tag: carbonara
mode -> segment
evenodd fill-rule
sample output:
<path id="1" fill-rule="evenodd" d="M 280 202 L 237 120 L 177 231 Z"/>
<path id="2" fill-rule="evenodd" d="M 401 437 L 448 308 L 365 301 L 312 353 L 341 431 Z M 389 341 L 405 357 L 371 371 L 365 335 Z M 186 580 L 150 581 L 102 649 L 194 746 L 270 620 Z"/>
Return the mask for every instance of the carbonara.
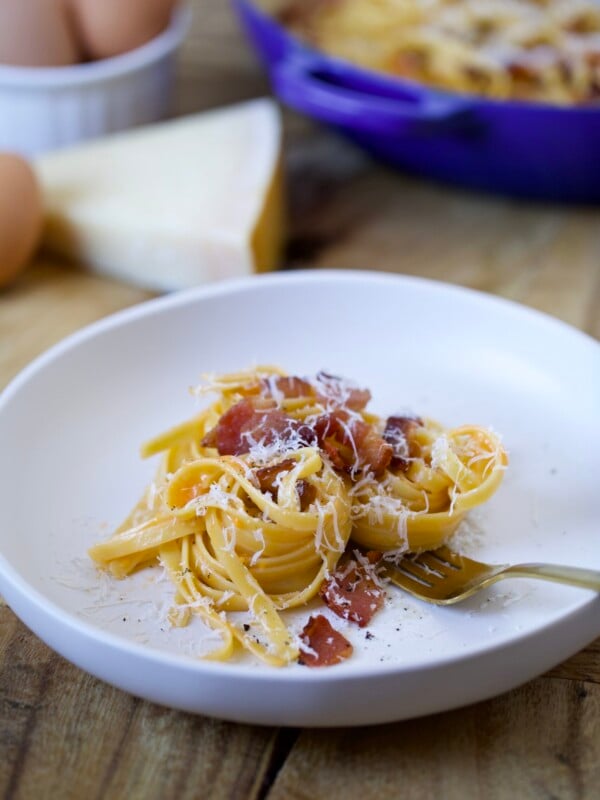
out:
<path id="1" fill-rule="evenodd" d="M 264 0 L 264 4 L 285 25 L 318 49 L 366 67 L 446 90 L 476 94 L 498 99 L 514 99 L 559 104 L 591 103 L 600 99 L 600 3 L 589 0 L 296 0 L 282 3 Z"/>
<path id="2" fill-rule="evenodd" d="M 193 418 L 144 444 L 142 455 L 163 454 L 157 476 L 129 516 L 109 540 L 95 545 L 89 552 L 96 563 L 118 579 L 151 564 L 163 564 L 177 592 L 170 618 L 173 625 L 185 625 L 194 613 L 219 634 L 221 643 L 208 657 L 221 660 L 231 657 L 237 643 L 270 665 L 284 665 L 299 660 L 309 664 L 335 663 L 351 653 L 351 645 L 322 617 L 311 618 L 300 637 L 293 637 L 280 612 L 304 605 L 317 596 L 340 616 L 364 626 L 382 603 L 382 588 L 377 580 L 376 563 L 381 554 L 396 554 L 433 548 L 446 541 L 469 509 L 487 500 L 499 486 L 508 458 L 496 434 L 477 425 L 446 429 L 434 421 L 414 416 L 379 417 L 365 410 L 371 393 L 343 379 L 321 372 L 311 380 L 287 375 L 278 368 L 260 367 L 253 370 L 208 379 L 195 393 L 216 392 L 217 399 Z M 246 612 L 243 624 L 234 612 Z"/>

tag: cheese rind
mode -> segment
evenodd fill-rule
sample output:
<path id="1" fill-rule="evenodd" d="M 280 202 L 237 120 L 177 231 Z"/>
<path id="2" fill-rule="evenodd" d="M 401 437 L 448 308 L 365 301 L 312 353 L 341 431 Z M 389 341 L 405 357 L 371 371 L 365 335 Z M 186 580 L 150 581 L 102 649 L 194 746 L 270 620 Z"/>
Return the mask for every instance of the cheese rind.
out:
<path id="1" fill-rule="evenodd" d="M 281 155 L 281 124 L 278 109 L 271 100 L 261 99 L 130 131 L 40 158 L 36 166 L 44 193 L 46 212 L 44 243 L 48 250 L 77 261 L 94 270 L 153 289 L 172 290 L 276 267 L 281 254 L 285 230 L 285 210 Z"/>

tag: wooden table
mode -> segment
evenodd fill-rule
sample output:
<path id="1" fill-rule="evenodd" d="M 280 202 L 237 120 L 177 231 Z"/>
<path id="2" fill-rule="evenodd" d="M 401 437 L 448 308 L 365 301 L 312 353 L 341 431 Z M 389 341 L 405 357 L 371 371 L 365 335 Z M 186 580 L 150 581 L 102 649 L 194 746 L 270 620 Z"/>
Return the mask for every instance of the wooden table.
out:
<path id="1" fill-rule="evenodd" d="M 0 610 L 1 705 L 0 754 L 0 794 L 7 798 L 167 798 L 374 799 L 384 797 L 500 800 L 600 797 L 600 640 L 558 668 L 507 695 L 463 710 L 382 727 L 330 731 L 259 728 L 221 722 L 176 712 L 135 699 L 84 674 L 41 644 L 4 605 Z M 288 114 L 286 160 L 290 181 L 293 222 L 287 267 L 316 266 L 377 269 L 441 279 L 510 298 L 543 310 L 600 338 L 600 212 L 512 202 L 435 186 L 376 167 L 342 141 L 298 118 Z M 37 354 L 79 326 L 148 297 L 145 292 L 40 258 L 12 288 L 0 294 L 0 388 Z M 182 113 L 263 94 L 268 89 L 225 4 L 195 0 L 197 11 L 193 31 L 180 59 L 177 110 Z"/>

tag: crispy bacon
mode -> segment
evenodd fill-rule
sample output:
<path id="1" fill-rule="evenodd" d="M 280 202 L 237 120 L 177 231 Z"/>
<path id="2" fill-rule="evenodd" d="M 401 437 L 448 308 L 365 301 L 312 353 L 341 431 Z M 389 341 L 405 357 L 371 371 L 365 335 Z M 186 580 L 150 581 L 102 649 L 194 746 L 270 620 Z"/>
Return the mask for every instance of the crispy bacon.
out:
<path id="1" fill-rule="evenodd" d="M 371 472 L 376 476 L 381 475 L 388 466 L 392 457 L 392 449 L 374 429 L 371 425 L 361 422 L 359 427 L 359 431 L 355 435 L 355 439 L 363 469 Z"/>
<path id="2" fill-rule="evenodd" d="M 286 459 L 278 463 L 270 466 L 258 468 L 254 470 L 254 475 L 258 482 L 261 491 L 267 493 L 276 494 L 277 484 L 277 479 L 281 473 L 290 471 L 297 463 L 292 459 Z"/>
<path id="3" fill-rule="evenodd" d="M 346 407 L 352 410 L 359 411 L 364 409 L 371 398 L 369 389 L 349 388 L 342 379 L 324 372 L 319 372 L 316 380 L 326 387 L 326 393 L 318 394 L 316 388 L 308 381 L 297 376 L 274 376 L 270 378 L 263 378 L 260 383 L 260 391 L 263 396 L 272 397 L 279 392 L 284 398 L 314 397 L 324 402 Z"/>
<path id="4" fill-rule="evenodd" d="M 354 417 L 347 410 L 339 409 L 319 417 L 312 426 L 287 415 L 277 408 L 256 408 L 254 399 L 244 398 L 222 415 L 215 428 L 208 432 L 202 441 L 203 446 L 215 447 L 221 455 L 241 455 L 249 452 L 253 444 L 259 442 L 268 446 L 279 440 L 283 446 L 294 441 L 300 446 L 319 446 L 328 456 L 336 469 L 353 473 L 358 470 L 366 470 L 378 475 L 389 465 L 393 455 L 392 445 L 387 442 L 367 423 L 359 417 Z"/>
<path id="5" fill-rule="evenodd" d="M 308 381 L 296 376 L 275 376 L 272 378 L 266 378 L 261 380 L 261 389 L 263 394 L 273 396 L 273 387 L 286 398 L 310 397 L 314 397 L 316 393 L 314 388 Z"/>
<path id="6" fill-rule="evenodd" d="M 593 49 L 587 51 L 584 56 L 585 61 L 588 66 L 595 68 L 600 66 L 600 49 Z"/>
<path id="7" fill-rule="evenodd" d="M 277 17 L 283 26 L 297 26 L 306 27 L 307 30 L 311 30 L 314 18 L 318 15 L 320 11 L 339 4 L 339 0 L 291 0 L 283 5 L 282 9 L 278 9 Z"/>
<path id="8" fill-rule="evenodd" d="M 596 32 L 596 14 L 591 11 L 586 12 L 583 8 L 579 14 L 580 15 L 573 15 L 565 27 L 568 32 L 578 34 L 591 34 Z"/>
<path id="9" fill-rule="evenodd" d="M 372 426 L 359 417 L 355 417 L 343 409 L 339 409 L 321 416 L 315 422 L 314 427 L 320 447 L 329 455 L 334 467 L 351 472 L 359 470 L 369 471 L 376 475 L 381 474 L 390 463 L 393 453 L 392 446 L 381 437 Z"/>
<path id="10" fill-rule="evenodd" d="M 344 619 L 355 622 L 361 627 L 366 626 L 378 610 L 382 607 L 384 600 L 384 592 L 376 583 L 368 567 L 353 558 L 338 567 L 332 576 L 321 585 L 320 596 L 331 610 Z M 381 555 L 377 553 L 368 553 L 367 557 L 370 563 L 374 563 Z"/>
<path id="11" fill-rule="evenodd" d="M 387 419 L 383 435 L 384 440 L 392 446 L 393 450 L 391 465 L 394 468 L 404 471 L 408 468 L 410 458 L 414 456 L 411 439 L 411 435 L 415 429 L 423 425 L 423 421 L 419 417 L 399 416 L 392 416 Z"/>
<path id="12" fill-rule="evenodd" d="M 220 455 L 241 455 L 249 452 L 253 444 L 259 442 L 267 446 L 271 445 L 278 440 L 284 445 L 294 440 L 299 442 L 300 446 L 313 446 L 316 442 L 316 437 L 311 428 L 302 422 L 288 416 L 276 408 L 257 408 L 253 400 L 245 398 L 224 413 L 214 429 L 208 432 L 202 442 L 203 446 L 212 446 L 217 448 Z"/>
<path id="13" fill-rule="evenodd" d="M 205 435 L 201 441 L 201 446 L 206 447 L 217 448 L 217 426 L 208 431 Z"/>
<path id="14" fill-rule="evenodd" d="M 333 467 L 341 471 L 347 471 L 348 466 L 341 454 L 340 451 L 334 442 L 324 438 L 319 441 L 320 446 L 323 451 L 329 458 Z"/>
<path id="15" fill-rule="evenodd" d="M 276 464 L 259 468 L 254 470 L 253 474 L 256 479 L 261 491 L 272 495 L 276 495 L 278 478 L 281 473 L 291 470 L 297 463 L 292 459 L 286 459 Z M 296 486 L 300 504 L 300 510 L 304 511 L 313 503 L 316 498 L 316 489 L 314 485 L 303 479 L 299 479 Z"/>
<path id="16" fill-rule="evenodd" d="M 320 371 L 317 375 L 317 380 L 325 390 L 324 394 L 319 394 L 319 399 L 327 404 L 331 404 L 341 407 L 345 407 L 354 411 L 360 411 L 364 409 L 371 398 L 371 392 L 367 389 L 361 389 L 353 387 L 348 387 L 342 378 Z"/>
<path id="17" fill-rule="evenodd" d="M 346 638 L 330 624 L 326 617 L 322 615 L 310 616 L 300 636 L 305 647 L 300 647 L 299 663 L 311 667 L 329 666 L 339 663 L 352 655 L 353 648 Z"/>
<path id="18" fill-rule="evenodd" d="M 350 409 L 355 411 L 359 411 L 363 410 L 371 399 L 371 392 L 366 389 L 354 388 L 350 390 L 345 402 L 345 406 Z"/>
<path id="19" fill-rule="evenodd" d="M 516 82 L 530 86 L 539 86 L 541 83 L 541 74 L 542 72 L 541 65 L 525 57 L 515 57 L 506 63 L 506 69 L 508 73 Z"/>
<path id="20" fill-rule="evenodd" d="M 317 495 L 316 487 L 307 480 L 302 479 L 297 482 L 297 489 L 300 505 L 300 511 L 306 511 L 316 499 Z"/>
<path id="21" fill-rule="evenodd" d="M 216 448 L 221 455 L 242 455 L 249 452 L 258 443 L 266 447 L 279 444 L 283 453 L 288 445 L 302 447 L 318 445 L 336 469 L 355 476 L 357 472 L 371 472 L 377 477 L 383 473 L 394 457 L 393 443 L 380 436 L 373 426 L 365 421 L 359 413 L 367 404 L 371 396 L 367 389 L 348 388 L 340 378 L 320 372 L 315 386 L 297 376 L 275 376 L 263 379 L 249 388 L 247 395 L 224 414 L 216 425 L 202 440 L 202 445 Z M 288 415 L 276 405 L 276 392 L 281 392 L 286 398 L 313 397 L 325 403 L 330 410 L 309 424 Z M 300 503 L 309 504 L 316 498 L 312 489 L 299 485 Z M 254 394 L 257 386 L 260 394 Z"/>
<path id="22" fill-rule="evenodd" d="M 422 77 L 427 64 L 427 58 L 425 53 L 415 50 L 405 50 L 395 53 L 391 60 L 391 71 L 398 75 L 408 78 L 415 79 Z"/>
<path id="23" fill-rule="evenodd" d="M 220 454 L 235 455 L 246 452 L 243 448 L 247 443 L 242 438 L 242 434 L 248 429 L 252 429 L 264 415 L 259 415 L 253 403 L 246 399 L 239 402 L 222 415 L 216 427 L 209 431 L 201 442 L 202 446 L 216 447 Z"/>

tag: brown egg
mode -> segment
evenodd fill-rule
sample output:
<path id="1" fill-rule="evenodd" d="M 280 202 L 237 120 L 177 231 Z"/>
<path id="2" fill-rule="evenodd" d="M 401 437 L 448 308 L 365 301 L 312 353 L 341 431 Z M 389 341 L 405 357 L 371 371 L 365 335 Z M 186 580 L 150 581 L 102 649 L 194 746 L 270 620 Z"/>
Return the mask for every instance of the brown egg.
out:
<path id="1" fill-rule="evenodd" d="M 79 52 L 75 37 L 70 25 L 66 9 L 60 0 L 0 0 L 0 63 L 22 66 L 40 67 L 44 66 L 53 67 L 75 64 L 79 59 Z"/>
<path id="2" fill-rule="evenodd" d="M 40 242 L 43 224 L 43 212 L 41 192 L 35 174 L 27 162 L 19 156 L 11 154 L 0 154 L 0 287 L 7 285 L 28 263 Z"/>
<path id="3" fill-rule="evenodd" d="M 102 59 L 122 54 L 145 44 L 162 32 L 168 25 L 176 0 L 68 0 L 77 35 L 87 57 L 94 59 Z"/>

